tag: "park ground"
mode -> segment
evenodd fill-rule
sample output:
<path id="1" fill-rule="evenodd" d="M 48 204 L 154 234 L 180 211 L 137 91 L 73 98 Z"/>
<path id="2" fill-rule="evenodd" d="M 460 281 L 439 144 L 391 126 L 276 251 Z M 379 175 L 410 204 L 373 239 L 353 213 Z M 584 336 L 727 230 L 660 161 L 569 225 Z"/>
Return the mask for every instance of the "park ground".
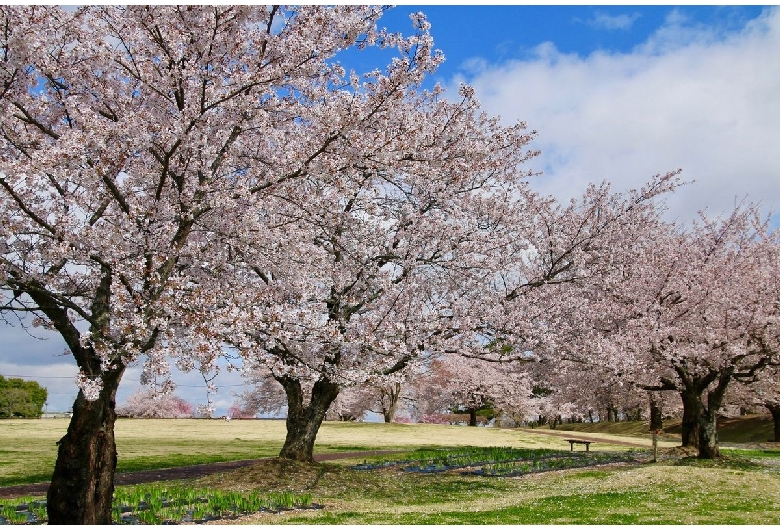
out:
<path id="1" fill-rule="evenodd" d="M 249 459 L 257 460 L 235 469 L 223 469 L 209 475 L 178 478 L 174 483 L 200 489 L 239 491 L 259 490 L 269 492 L 293 491 L 310 494 L 320 509 L 254 514 L 212 524 L 458 524 L 780 524 L 780 445 L 766 442 L 771 425 L 765 417 L 750 416 L 724 423 L 721 432 L 724 459 L 704 462 L 681 450 L 673 421 L 659 439 L 658 462 L 651 462 L 651 436 L 642 422 L 562 425 L 555 429 L 505 429 L 450 426 L 326 422 L 321 428 L 315 454 L 349 456 L 312 465 L 275 459 L 284 438 L 284 421 L 267 420 L 118 420 L 117 429 L 120 473 Z M 392 458 L 405 459 L 412 450 L 424 448 L 505 447 L 570 451 L 569 438 L 592 440 L 591 451 L 631 455 L 630 461 L 526 474 L 512 477 L 464 475 L 461 468 L 433 474 L 411 472 L 398 465 L 359 471 L 354 465 L 391 459 L 392 455 L 371 456 L 362 453 L 373 451 L 399 451 Z M 53 468 L 57 440 L 68 426 L 65 420 L 5 420 L 0 431 L 0 487 L 44 482 Z"/>

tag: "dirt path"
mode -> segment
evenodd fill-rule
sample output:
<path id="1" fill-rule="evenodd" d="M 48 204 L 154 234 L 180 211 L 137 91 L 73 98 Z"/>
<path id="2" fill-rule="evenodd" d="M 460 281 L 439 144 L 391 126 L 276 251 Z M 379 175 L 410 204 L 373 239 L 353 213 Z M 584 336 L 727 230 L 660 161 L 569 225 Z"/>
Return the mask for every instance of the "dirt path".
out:
<path id="1" fill-rule="evenodd" d="M 115 485 L 131 485 L 159 481 L 192 479 L 252 465 L 271 458 L 256 459 L 207 464 L 134 472 L 117 473 L 115 477 Z M 14 486 L 0 487 L 0 499 L 9 499 L 27 495 L 36 496 L 45 496 L 49 485 L 47 482 Z M 314 461 L 319 462 L 341 459 L 366 457 L 394 453 L 398 451 L 365 451 L 363 452 L 320 454 L 314 455 Z"/>

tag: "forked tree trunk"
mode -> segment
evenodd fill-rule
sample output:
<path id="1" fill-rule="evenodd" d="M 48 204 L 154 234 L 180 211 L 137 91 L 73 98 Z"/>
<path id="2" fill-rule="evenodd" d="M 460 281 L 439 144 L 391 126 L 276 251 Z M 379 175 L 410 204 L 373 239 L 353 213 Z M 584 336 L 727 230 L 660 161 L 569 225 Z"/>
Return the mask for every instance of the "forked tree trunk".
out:
<path id="1" fill-rule="evenodd" d="M 681 394 L 683 402 L 683 446 L 692 446 L 693 441 L 698 449 L 698 457 L 702 459 L 712 459 L 720 456 L 717 432 L 717 412 L 721 405 L 728 385 L 734 371 L 733 367 L 726 368 L 721 371 L 712 370 L 704 375 L 695 377 L 688 373 L 684 367 L 675 367 L 683 387 Z M 706 394 L 706 403 L 702 400 Z"/>
<path id="2" fill-rule="evenodd" d="M 382 388 L 382 412 L 385 423 L 392 423 L 396 413 L 401 391 L 401 384 L 397 382 L 392 384 L 388 389 Z"/>
<path id="3" fill-rule="evenodd" d="M 780 403 L 765 403 L 765 407 L 769 410 L 772 416 L 774 428 L 774 433 L 773 442 L 780 442 Z"/>
<path id="4" fill-rule="evenodd" d="M 80 391 L 73 406 L 73 414 L 66 435 L 58 442 L 58 453 L 54 471 L 47 494 L 48 524 L 111 525 L 111 511 L 114 488 L 114 478 L 117 462 L 117 455 L 114 431 L 116 417 L 115 410 L 116 393 L 124 367 L 103 374 L 103 389 L 96 401 L 88 401 Z"/>
<path id="5" fill-rule="evenodd" d="M 327 380 L 321 379 L 314 384 L 308 404 L 304 404 L 304 396 L 301 386 L 300 381 L 289 376 L 275 377 L 286 391 L 288 405 L 288 411 L 286 423 L 287 431 L 285 442 L 280 452 L 279 457 L 304 462 L 313 462 L 313 452 L 316 436 L 328 409 L 339 393 L 339 386 Z"/>

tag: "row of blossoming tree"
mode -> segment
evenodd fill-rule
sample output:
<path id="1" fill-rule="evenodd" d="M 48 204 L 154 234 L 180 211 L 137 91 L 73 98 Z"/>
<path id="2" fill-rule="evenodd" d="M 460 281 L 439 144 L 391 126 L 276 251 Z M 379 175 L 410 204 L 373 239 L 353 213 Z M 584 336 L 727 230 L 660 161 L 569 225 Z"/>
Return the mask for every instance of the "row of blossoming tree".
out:
<path id="1" fill-rule="evenodd" d="M 414 15 L 409 37 L 378 29 L 380 7 L 174 7 L 112 6 L 64 10 L 54 7 L 0 7 L 0 177 L 2 310 L 60 333 L 79 369 L 79 390 L 67 434 L 61 439 L 48 496 L 49 523 L 109 524 L 117 455 L 114 434 L 116 392 L 127 366 L 142 362 L 148 381 L 164 377 L 171 366 L 213 374 L 223 357 L 255 378 L 273 378 L 285 391 L 288 435 L 279 456 L 311 461 L 317 429 L 343 388 L 412 378 L 438 357 L 469 359 L 526 364 L 532 361 L 568 371 L 595 364 L 651 388 L 676 388 L 686 401 L 686 419 L 704 439 L 702 456 L 712 455 L 709 418 L 731 378 L 751 378 L 774 360 L 777 306 L 776 241 L 743 210 L 728 220 L 681 230 L 660 220 L 659 199 L 680 184 L 676 172 L 654 178 L 642 189 L 616 194 L 606 185 L 588 187 L 581 198 L 563 206 L 529 188 L 532 131 L 484 115 L 469 86 L 450 96 L 422 84 L 444 59 L 433 44 L 424 15 Z M 349 62 L 373 49 L 389 59 L 385 68 L 361 73 L 348 68 Z"/>

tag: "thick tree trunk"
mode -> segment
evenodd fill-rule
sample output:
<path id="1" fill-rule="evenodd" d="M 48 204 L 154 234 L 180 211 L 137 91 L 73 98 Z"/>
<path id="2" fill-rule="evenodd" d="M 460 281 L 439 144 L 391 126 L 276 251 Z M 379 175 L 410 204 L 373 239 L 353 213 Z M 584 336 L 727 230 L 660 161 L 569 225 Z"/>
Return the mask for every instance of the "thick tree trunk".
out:
<path id="1" fill-rule="evenodd" d="M 772 416 L 774 427 L 774 435 L 773 442 L 780 442 L 780 403 L 765 403 L 765 407 L 769 410 Z"/>
<path id="2" fill-rule="evenodd" d="M 700 439 L 700 433 L 699 435 L 700 425 L 699 418 L 702 414 L 701 410 L 703 406 L 701 402 L 701 394 L 692 389 L 684 388 L 680 393 L 683 405 L 683 411 L 681 428 L 682 446 L 687 447 L 698 448 Z"/>
<path id="3" fill-rule="evenodd" d="M 115 409 L 116 392 L 124 367 L 103 374 L 103 389 L 96 401 L 88 401 L 80 391 L 74 404 L 72 417 L 66 434 L 58 443 L 58 453 L 55 468 L 47 494 L 47 508 L 49 524 L 111 525 L 111 512 L 117 456 L 114 428 L 116 418 Z"/>
<path id="4" fill-rule="evenodd" d="M 650 421 L 650 431 L 663 430 L 663 425 L 662 406 L 660 397 L 653 392 L 649 392 Z"/>
<path id="5" fill-rule="evenodd" d="M 286 422 L 287 432 L 285 441 L 279 455 L 280 457 L 303 462 L 313 462 L 313 451 L 317 433 L 325 417 L 328 408 L 338 395 L 339 391 L 338 385 L 327 380 L 321 379 L 314 384 L 308 404 L 304 404 L 304 396 L 299 380 L 287 376 L 276 378 L 284 388 L 287 396 L 288 406 L 288 413 Z"/>
<path id="6" fill-rule="evenodd" d="M 703 376 L 693 377 L 682 367 L 675 367 L 684 388 L 680 393 L 683 401 L 683 446 L 698 447 L 698 457 L 702 459 L 712 459 L 720 456 L 717 432 L 717 412 L 721 405 L 724 395 L 733 373 L 735 367 L 729 367 L 721 371 L 712 370 Z M 706 404 L 702 399 L 706 392 Z"/>
<path id="7" fill-rule="evenodd" d="M 716 423 L 717 415 L 715 411 L 704 409 L 700 418 L 699 441 L 699 452 L 698 457 L 702 459 L 710 459 L 720 457 Z"/>
<path id="8" fill-rule="evenodd" d="M 469 418 L 469 426 L 473 426 L 476 427 L 477 425 L 477 409 L 475 408 L 468 408 Z"/>

